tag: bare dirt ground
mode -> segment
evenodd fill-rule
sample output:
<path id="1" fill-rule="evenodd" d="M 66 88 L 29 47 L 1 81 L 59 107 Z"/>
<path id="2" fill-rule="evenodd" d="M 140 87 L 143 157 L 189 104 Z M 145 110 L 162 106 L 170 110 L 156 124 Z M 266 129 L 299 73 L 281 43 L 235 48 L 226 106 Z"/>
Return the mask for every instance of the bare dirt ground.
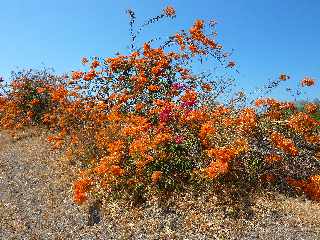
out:
<path id="1" fill-rule="evenodd" d="M 252 203 L 241 210 L 245 214 L 235 215 L 233 207 L 220 205 L 218 197 L 208 194 L 195 197 L 188 193 L 183 196 L 175 196 L 166 202 L 166 207 L 160 206 L 155 199 L 149 201 L 142 207 L 130 208 L 125 202 L 105 203 L 102 210 L 100 222 L 92 226 L 88 225 L 89 213 L 88 206 L 78 206 L 72 202 L 72 182 L 76 177 L 76 170 L 65 161 L 61 153 L 50 150 L 50 146 L 46 142 L 46 133 L 37 129 L 31 129 L 19 133 L 17 139 L 13 140 L 6 131 L 0 131 L 0 239 L 164 239 L 300 239 L 320 239 L 320 204 L 301 198 L 289 198 L 277 193 L 269 193 L 252 197 Z"/>

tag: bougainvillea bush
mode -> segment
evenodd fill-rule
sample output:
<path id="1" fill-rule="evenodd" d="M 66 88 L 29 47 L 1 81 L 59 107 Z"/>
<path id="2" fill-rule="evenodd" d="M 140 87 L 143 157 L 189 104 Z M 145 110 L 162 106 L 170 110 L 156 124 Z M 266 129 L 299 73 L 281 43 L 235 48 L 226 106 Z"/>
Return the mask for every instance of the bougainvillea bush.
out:
<path id="1" fill-rule="evenodd" d="M 0 84 L 0 101 L 1 105 L 0 114 L 0 124 L 3 128 L 14 129 L 18 129 L 29 125 L 42 124 L 42 117 L 51 110 L 54 105 L 52 101 L 50 92 L 55 88 L 59 86 L 63 86 L 64 78 L 55 75 L 51 69 L 35 70 L 30 69 L 11 73 L 11 81 L 8 83 L 3 83 L 3 78 Z"/>
<path id="2" fill-rule="evenodd" d="M 1 99 L 0 106 L 1 126 L 8 128 L 31 124 L 43 124 L 49 127 L 53 134 L 47 139 L 56 149 L 65 146 L 66 157 L 79 165 L 79 178 L 74 184 L 74 200 L 78 203 L 84 203 L 89 196 L 97 199 L 116 195 L 127 196 L 134 200 L 156 194 L 185 189 L 186 187 L 208 184 L 212 187 L 222 187 L 231 183 L 257 186 L 265 183 L 278 185 L 285 184 L 304 192 L 313 199 L 320 200 L 320 136 L 319 119 L 312 116 L 319 111 L 319 105 L 312 103 L 306 104 L 303 109 L 297 109 L 295 104 L 265 97 L 257 99 L 250 104 L 245 104 L 245 93 L 239 92 L 227 100 L 226 96 L 233 83 L 227 72 L 235 70 L 235 62 L 230 59 L 230 55 L 216 39 L 216 21 L 205 22 L 197 19 L 189 30 L 181 31 L 162 41 L 153 39 L 137 47 L 136 42 L 137 37 L 144 27 L 158 21 L 176 17 L 173 7 L 167 7 L 160 15 L 150 19 L 140 26 L 135 27 L 136 18 L 133 11 L 129 9 L 131 41 L 130 51 L 126 54 L 120 54 L 103 59 L 95 57 L 90 59 L 83 57 L 82 62 L 87 68 L 77 71 L 73 71 L 68 79 L 56 77 L 61 80 L 52 82 L 40 74 L 37 78 L 26 76 L 21 80 L 13 81 Z M 196 72 L 197 66 L 216 63 L 215 73 Z M 307 77 L 301 81 L 301 87 L 309 87 L 315 84 L 315 79 Z M 290 78 L 282 73 L 275 82 L 280 83 Z"/>

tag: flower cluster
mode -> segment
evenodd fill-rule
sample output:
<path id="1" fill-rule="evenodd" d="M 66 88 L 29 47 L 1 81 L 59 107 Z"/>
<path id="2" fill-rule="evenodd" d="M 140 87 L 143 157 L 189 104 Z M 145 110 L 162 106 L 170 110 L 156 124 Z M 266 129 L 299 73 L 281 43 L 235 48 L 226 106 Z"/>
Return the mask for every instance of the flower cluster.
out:
<path id="1" fill-rule="evenodd" d="M 279 148 L 293 156 L 296 156 L 298 153 L 298 151 L 292 140 L 287 138 L 282 134 L 278 132 L 273 132 L 270 137 L 271 137 L 272 142 L 276 145 L 275 146 Z"/>
<path id="2" fill-rule="evenodd" d="M 299 189 L 301 192 L 301 190 L 313 200 L 320 201 L 320 176 L 318 175 L 317 175 L 309 177 L 310 178 L 306 180 L 297 180 L 289 177 L 287 178 L 287 182 L 292 186 Z"/>
<path id="3" fill-rule="evenodd" d="M 167 6 L 164 10 L 165 14 L 170 17 L 172 17 L 176 15 L 176 13 L 175 9 L 171 6 Z"/>
<path id="4" fill-rule="evenodd" d="M 74 198 L 75 202 L 79 203 L 80 204 L 87 200 L 86 192 L 88 191 L 92 181 L 89 179 L 79 179 L 81 180 L 77 180 L 74 185 Z"/>
<path id="5" fill-rule="evenodd" d="M 305 77 L 302 81 L 301 79 L 301 85 L 304 86 L 311 86 L 315 84 L 315 80 L 309 77 Z"/>

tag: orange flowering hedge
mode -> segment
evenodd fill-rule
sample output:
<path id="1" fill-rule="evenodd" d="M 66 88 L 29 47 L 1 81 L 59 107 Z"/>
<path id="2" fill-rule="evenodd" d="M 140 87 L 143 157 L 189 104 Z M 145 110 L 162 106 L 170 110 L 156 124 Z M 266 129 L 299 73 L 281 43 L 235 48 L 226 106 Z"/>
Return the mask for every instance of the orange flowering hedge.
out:
<path id="1" fill-rule="evenodd" d="M 48 68 L 40 71 L 30 70 L 25 70 L 18 72 L 12 72 L 12 81 L 8 84 L 1 84 L 0 101 L 0 123 L 1 127 L 11 129 L 19 129 L 26 125 L 42 124 L 43 116 L 51 110 L 55 105 L 51 100 L 51 93 L 55 87 L 61 85 L 62 87 L 64 81 L 63 77 L 59 77 L 55 75 Z"/>
<path id="2" fill-rule="evenodd" d="M 207 24 L 201 20 L 196 20 L 189 30 L 176 33 L 164 42 L 148 41 L 139 48 L 135 46 L 135 40 L 141 29 L 134 31 L 135 15 L 130 9 L 130 29 L 132 40 L 131 49 L 128 54 L 105 58 L 82 59 L 82 63 L 86 66 L 86 70 L 73 71 L 69 78 L 52 77 L 46 78 L 42 74 L 27 75 L 12 82 L 0 99 L 0 127 L 13 129 L 32 124 L 43 124 L 49 127 L 53 134 L 47 139 L 56 148 L 65 147 L 66 157 L 79 163 L 80 174 L 79 179 L 74 185 L 74 200 L 78 203 L 84 203 L 89 195 L 98 198 L 124 193 L 134 196 L 155 193 L 155 190 L 166 191 L 181 189 L 191 184 L 214 182 L 221 184 L 230 182 L 255 183 L 264 182 L 286 183 L 296 188 L 298 186 L 315 199 L 319 199 L 319 156 L 320 148 L 319 121 L 310 115 L 319 111 L 319 105 L 308 103 L 303 110 L 298 110 L 293 103 L 283 102 L 268 98 L 261 98 L 247 106 L 243 106 L 244 94 L 240 93 L 224 103 L 219 103 L 219 99 L 223 99 L 231 83 L 226 74 L 222 80 L 204 72 L 196 74 L 193 70 L 196 62 L 215 61 L 221 72 L 234 68 L 236 63 L 229 59 L 229 55 L 217 41 L 215 29 L 216 22 L 212 21 Z M 162 14 L 147 21 L 142 27 L 166 18 L 174 18 L 176 13 L 172 7 L 167 7 Z M 315 84 L 315 79 L 306 78 L 301 81 L 302 88 Z M 282 73 L 276 82 L 285 81 L 290 78 Z"/>

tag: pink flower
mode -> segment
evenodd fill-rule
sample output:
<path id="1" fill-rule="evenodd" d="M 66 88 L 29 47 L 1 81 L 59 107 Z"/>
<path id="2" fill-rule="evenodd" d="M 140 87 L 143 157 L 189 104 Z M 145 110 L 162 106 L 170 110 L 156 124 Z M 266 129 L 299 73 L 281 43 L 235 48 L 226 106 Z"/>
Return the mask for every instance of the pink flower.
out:
<path id="1" fill-rule="evenodd" d="M 190 107 L 196 104 L 196 101 L 194 100 L 192 101 L 187 101 L 182 103 L 182 106 L 185 107 Z"/>
<path id="2" fill-rule="evenodd" d="M 180 136 L 176 136 L 175 141 L 176 144 L 182 144 L 184 140 L 184 137 L 179 135 Z"/>
<path id="3" fill-rule="evenodd" d="M 171 109 L 169 108 L 165 108 L 161 113 L 160 111 L 159 118 L 160 122 L 167 122 L 169 120 L 171 113 Z"/>
<path id="4" fill-rule="evenodd" d="M 173 84 L 172 85 L 173 90 L 179 90 L 185 87 L 184 86 L 182 83 L 175 83 Z"/>

